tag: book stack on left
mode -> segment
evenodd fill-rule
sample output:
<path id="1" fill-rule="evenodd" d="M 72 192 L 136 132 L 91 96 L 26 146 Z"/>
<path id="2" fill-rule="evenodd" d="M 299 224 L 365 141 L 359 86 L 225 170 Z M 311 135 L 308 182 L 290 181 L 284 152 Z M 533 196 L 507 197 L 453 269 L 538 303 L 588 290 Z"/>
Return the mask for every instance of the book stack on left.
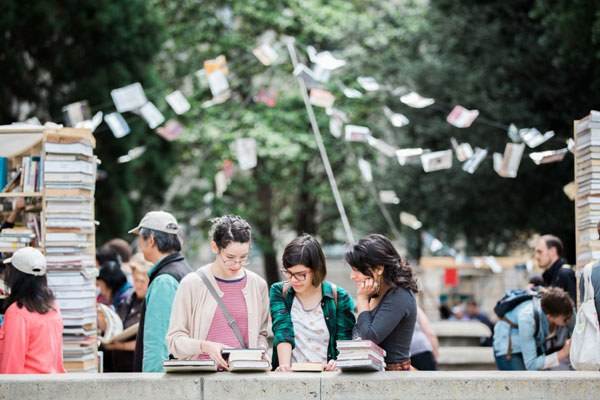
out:
<path id="1" fill-rule="evenodd" d="M 48 276 L 49 284 L 54 292 L 60 307 L 64 323 L 64 366 L 70 372 L 80 372 L 95 371 L 97 363 L 96 301 L 95 280 L 96 273 L 94 249 L 95 233 L 94 208 L 94 196 L 96 169 L 96 160 L 93 154 L 94 138 L 87 130 L 74 130 L 63 134 L 59 132 L 46 133 L 43 145 L 44 167 L 44 213 L 42 217 L 44 229 L 44 244 L 49 272 Z"/>
<path id="2" fill-rule="evenodd" d="M 380 347 L 370 340 L 339 340 L 336 345 L 339 351 L 336 363 L 337 367 L 343 371 L 383 371 L 386 365 L 385 360 L 386 352 Z"/>

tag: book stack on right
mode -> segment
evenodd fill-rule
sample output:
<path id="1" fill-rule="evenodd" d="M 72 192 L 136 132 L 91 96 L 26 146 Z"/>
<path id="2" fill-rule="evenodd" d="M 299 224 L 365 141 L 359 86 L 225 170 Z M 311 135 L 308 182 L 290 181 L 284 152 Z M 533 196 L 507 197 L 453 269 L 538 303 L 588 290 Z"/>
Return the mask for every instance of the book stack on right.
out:
<path id="1" fill-rule="evenodd" d="M 575 201 L 576 209 L 576 216 L 577 266 L 581 268 L 588 263 L 600 258 L 600 241 L 598 241 L 597 224 L 600 219 L 600 112 L 592 110 L 589 115 L 582 119 L 574 122 L 575 142 L 575 180 L 577 187 L 577 192 Z"/>
<path id="2" fill-rule="evenodd" d="M 386 364 L 384 360 L 387 352 L 370 340 L 342 340 L 337 342 L 337 348 L 339 352 L 336 363 L 337 367 L 343 371 L 384 371 Z"/>
<path id="3" fill-rule="evenodd" d="M 97 370 L 96 294 L 95 289 L 96 270 L 94 248 L 95 237 L 94 206 L 94 194 L 96 170 L 96 160 L 93 154 L 94 138 L 88 130 L 73 129 L 46 133 L 43 147 L 44 163 L 43 168 L 44 174 L 43 179 L 45 192 L 43 210 L 44 244 L 48 266 L 48 280 L 59 304 L 64 323 L 64 366 L 70 372 L 85 372 Z"/>

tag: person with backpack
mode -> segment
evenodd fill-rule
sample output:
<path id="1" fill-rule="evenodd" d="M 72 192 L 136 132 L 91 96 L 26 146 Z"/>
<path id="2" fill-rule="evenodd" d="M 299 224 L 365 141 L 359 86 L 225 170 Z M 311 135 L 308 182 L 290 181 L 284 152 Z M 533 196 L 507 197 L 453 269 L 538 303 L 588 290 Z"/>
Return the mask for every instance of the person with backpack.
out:
<path id="1" fill-rule="evenodd" d="M 549 333 L 549 325 L 565 326 L 573 314 L 573 303 L 569 295 L 561 288 L 551 287 L 553 288 L 542 289 L 540 293 L 524 291 L 513 291 L 504 296 L 497 304 L 494 310 L 499 318 L 494 328 L 493 349 L 498 370 L 540 370 L 553 368 L 569 358 L 570 341 L 566 342 L 564 346 L 558 351 L 548 354 L 545 347 L 545 341 Z"/>
<path id="2" fill-rule="evenodd" d="M 269 303 L 268 286 L 264 279 L 246 268 L 249 262 L 251 239 L 251 226 L 239 216 L 227 215 L 213 220 L 210 235 L 212 239 L 210 245 L 215 257 L 213 262 L 186 276 L 177 291 L 173 305 L 167 338 L 169 352 L 177 359 L 212 359 L 222 369 L 228 369 L 228 365 L 221 352 L 226 348 L 258 348 L 266 350 L 268 346 L 267 340 L 269 319 Z"/>
<path id="3" fill-rule="evenodd" d="M 323 364 L 325 370 L 335 370 L 335 360 L 338 354 L 336 344 L 337 340 L 352 340 L 352 331 L 356 321 L 353 313 L 354 303 L 350 295 L 342 288 L 326 280 L 326 264 L 324 254 L 318 241 L 309 235 L 303 235 L 291 241 L 285 248 L 282 258 L 283 267 L 282 273 L 286 280 L 272 285 L 270 291 L 270 310 L 273 323 L 272 329 L 274 334 L 272 366 L 278 371 L 290 371 L 292 362 L 314 362 Z"/>

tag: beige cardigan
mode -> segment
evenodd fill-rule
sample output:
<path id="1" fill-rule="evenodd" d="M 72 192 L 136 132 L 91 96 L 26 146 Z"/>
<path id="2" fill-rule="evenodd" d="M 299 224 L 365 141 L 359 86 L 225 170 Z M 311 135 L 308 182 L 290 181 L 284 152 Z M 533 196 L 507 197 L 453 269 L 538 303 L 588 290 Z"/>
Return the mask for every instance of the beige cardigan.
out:
<path id="1" fill-rule="evenodd" d="M 223 293 L 219 288 L 209 264 L 186 276 L 182 279 L 176 293 L 172 308 L 169 328 L 166 338 L 169 352 L 178 359 L 186 359 L 200 354 L 201 342 L 205 341 L 217 307 L 217 303 L 210 293 L 199 275 L 198 271 L 202 270 L 216 289 L 217 293 L 222 297 Z M 267 284 L 263 278 L 246 269 L 247 279 L 246 287 L 242 291 L 246 302 L 248 313 L 248 343 L 250 348 L 268 348 L 267 338 L 269 319 L 269 297 Z"/>

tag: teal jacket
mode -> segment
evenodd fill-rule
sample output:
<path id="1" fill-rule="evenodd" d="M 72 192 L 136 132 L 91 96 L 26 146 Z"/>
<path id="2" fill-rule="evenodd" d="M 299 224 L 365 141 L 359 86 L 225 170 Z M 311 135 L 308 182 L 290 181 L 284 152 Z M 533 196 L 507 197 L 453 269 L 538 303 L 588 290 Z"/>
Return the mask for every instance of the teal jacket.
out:
<path id="1" fill-rule="evenodd" d="M 338 354 L 336 344 L 337 340 L 352 340 L 352 331 L 356 321 L 354 313 L 354 302 L 351 296 L 341 287 L 337 287 L 337 307 L 334 297 L 332 283 L 323 280 L 322 287 L 322 300 L 321 304 L 329 333 L 330 338 L 328 348 L 327 360 L 336 359 Z M 292 349 L 295 347 L 294 330 L 290 313 L 295 295 L 294 289 L 290 286 L 284 299 L 283 289 L 285 282 L 279 282 L 272 285 L 270 289 L 270 309 L 272 321 L 272 328 L 274 336 L 272 365 L 274 370 L 278 365 L 277 344 L 282 343 L 291 343 Z"/>

